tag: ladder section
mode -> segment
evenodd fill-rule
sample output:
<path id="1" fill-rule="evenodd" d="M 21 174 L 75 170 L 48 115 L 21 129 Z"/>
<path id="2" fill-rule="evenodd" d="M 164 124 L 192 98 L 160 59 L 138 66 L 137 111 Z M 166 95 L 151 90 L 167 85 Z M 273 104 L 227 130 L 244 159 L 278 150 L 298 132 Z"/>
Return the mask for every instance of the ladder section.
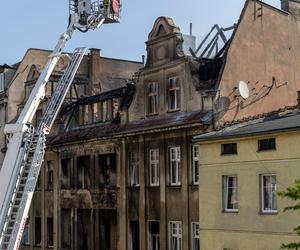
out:
<path id="1" fill-rule="evenodd" d="M 0 240 L 0 249 L 11 250 L 18 249 L 20 244 L 31 202 L 35 188 L 37 182 L 45 151 L 45 131 L 49 132 L 57 116 L 61 106 L 73 80 L 85 53 L 86 53 L 87 48 L 76 48 L 72 56 L 69 64 L 61 78 L 48 104 L 41 121 L 36 131 L 31 127 L 30 133 L 26 136 L 24 136 L 24 149 L 22 157 L 23 161 L 22 160 L 19 173 L 15 181 L 15 187 L 13 192 L 10 197 L 11 202 L 7 205 L 6 212 L 6 218 Z"/>

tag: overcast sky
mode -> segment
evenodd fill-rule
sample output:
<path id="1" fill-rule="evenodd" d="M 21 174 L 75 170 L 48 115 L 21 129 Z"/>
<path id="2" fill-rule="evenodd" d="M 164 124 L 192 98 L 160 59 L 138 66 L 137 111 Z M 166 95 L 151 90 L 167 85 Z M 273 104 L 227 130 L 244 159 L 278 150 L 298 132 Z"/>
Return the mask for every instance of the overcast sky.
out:
<path id="1" fill-rule="evenodd" d="M 199 42 L 215 23 L 225 27 L 230 26 L 237 21 L 245 1 L 241 0 L 126 0 L 122 0 L 123 5 L 122 20 L 121 24 L 113 24 L 102 26 L 101 30 L 91 31 L 84 33 L 76 32 L 73 37 L 68 43 L 66 50 L 71 51 L 77 47 L 100 48 L 102 56 L 141 61 L 141 57 L 145 52 L 145 42 L 155 20 L 159 16 L 168 16 L 173 18 L 175 22 L 181 29 L 183 33 L 189 33 L 189 23 L 192 22 L 194 27 L 194 33 L 197 37 Z M 12 64 L 21 60 L 28 48 L 34 48 L 53 49 L 61 33 L 65 31 L 68 18 L 68 0 L 32 0 L 4 1 L 2 0 L 0 10 L 1 35 L 0 42 L 0 64 Z M 266 0 L 264 1 L 276 7 L 280 7 L 280 0 Z"/>

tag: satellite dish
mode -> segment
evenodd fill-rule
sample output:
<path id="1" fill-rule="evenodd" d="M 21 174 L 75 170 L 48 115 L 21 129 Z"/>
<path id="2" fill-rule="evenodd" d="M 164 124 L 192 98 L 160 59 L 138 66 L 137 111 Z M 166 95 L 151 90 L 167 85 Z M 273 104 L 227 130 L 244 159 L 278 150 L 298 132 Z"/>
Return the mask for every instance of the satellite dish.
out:
<path id="1" fill-rule="evenodd" d="M 239 84 L 239 91 L 241 96 L 245 99 L 247 99 L 249 96 L 249 91 L 248 84 L 244 81 L 240 81 Z"/>

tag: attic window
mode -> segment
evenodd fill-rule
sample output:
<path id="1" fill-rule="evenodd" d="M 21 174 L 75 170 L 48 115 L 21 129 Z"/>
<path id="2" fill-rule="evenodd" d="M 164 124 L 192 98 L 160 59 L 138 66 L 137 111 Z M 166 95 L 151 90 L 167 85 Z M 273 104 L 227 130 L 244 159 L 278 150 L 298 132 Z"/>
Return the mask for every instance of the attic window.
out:
<path id="1" fill-rule="evenodd" d="M 228 144 L 222 144 L 221 147 L 221 155 L 226 155 L 237 154 L 237 143 L 230 143 Z"/>
<path id="2" fill-rule="evenodd" d="M 258 151 L 272 150 L 276 150 L 276 142 L 275 138 L 268 138 L 270 139 L 266 139 L 258 140 Z"/>

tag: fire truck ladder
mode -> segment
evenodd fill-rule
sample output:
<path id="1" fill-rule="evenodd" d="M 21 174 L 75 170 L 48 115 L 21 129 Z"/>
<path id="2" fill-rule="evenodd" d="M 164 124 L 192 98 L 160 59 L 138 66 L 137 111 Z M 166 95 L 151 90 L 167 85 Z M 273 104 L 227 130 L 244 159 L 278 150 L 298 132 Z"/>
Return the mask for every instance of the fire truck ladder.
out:
<path id="1" fill-rule="evenodd" d="M 22 160 L 19 169 L 19 174 L 14 181 L 15 185 L 13 192 L 10 196 L 11 198 L 10 202 L 6 207 L 7 214 L 0 240 L 1 249 L 10 250 L 18 249 L 20 244 L 26 221 L 30 205 L 38 178 L 45 151 L 45 145 L 46 139 L 45 134 L 48 134 L 57 116 L 76 73 L 85 53 L 86 53 L 87 48 L 77 48 L 74 52 L 67 68 L 61 78 L 43 115 L 43 117 L 36 130 L 28 123 L 29 129 L 24 135 L 23 141 Z"/>

